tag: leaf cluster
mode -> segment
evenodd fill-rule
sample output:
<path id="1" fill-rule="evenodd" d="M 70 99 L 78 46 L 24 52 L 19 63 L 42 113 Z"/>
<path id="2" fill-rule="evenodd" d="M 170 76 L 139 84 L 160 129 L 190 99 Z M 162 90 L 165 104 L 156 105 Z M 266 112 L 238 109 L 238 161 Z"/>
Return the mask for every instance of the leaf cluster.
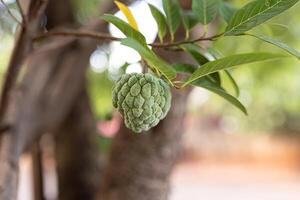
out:
<path id="1" fill-rule="evenodd" d="M 177 0 L 162 0 L 163 4 L 163 11 L 153 5 L 149 4 L 149 8 L 157 24 L 160 43 L 155 46 L 170 47 L 165 50 L 178 51 L 183 51 L 188 54 L 198 63 L 194 65 L 183 63 L 169 64 L 157 55 L 153 51 L 146 42 L 145 38 L 139 30 L 135 19 L 129 8 L 125 5 L 119 2 L 116 3 L 126 17 L 128 22 L 122 20 L 112 15 L 105 15 L 101 18 L 114 25 L 123 32 L 126 38 L 122 39 L 121 43 L 137 51 L 152 71 L 169 82 L 171 86 L 178 88 L 182 88 L 189 85 L 194 86 L 201 87 L 219 95 L 246 114 L 246 109 L 238 99 L 239 91 L 239 87 L 231 73 L 230 68 L 250 63 L 275 59 L 282 59 L 287 55 L 276 54 L 265 52 L 253 52 L 224 56 L 212 48 L 203 48 L 200 42 L 203 40 L 211 40 L 212 42 L 222 37 L 232 39 L 228 36 L 238 36 L 247 37 L 252 37 L 280 48 L 296 58 L 300 59 L 300 52 L 283 42 L 265 35 L 259 35 L 248 32 L 255 27 L 280 14 L 295 5 L 300 0 L 255 0 L 248 3 L 241 8 L 237 8 L 227 2 L 220 0 L 192 0 L 192 9 L 186 10 L 181 8 Z M 216 15 L 227 23 L 224 31 L 213 36 L 205 37 L 208 31 L 208 25 L 216 19 Z M 232 95 L 222 87 L 222 75 L 228 76 L 236 93 Z M 190 37 L 190 30 L 197 25 L 203 25 L 204 34 L 195 39 Z M 185 41 L 177 41 L 175 35 L 181 25 L 185 28 Z M 175 79 L 179 73 L 187 74 L 187 78 L 181 80 Z M 170 41 L 165 41 L 169 34 Z"/>

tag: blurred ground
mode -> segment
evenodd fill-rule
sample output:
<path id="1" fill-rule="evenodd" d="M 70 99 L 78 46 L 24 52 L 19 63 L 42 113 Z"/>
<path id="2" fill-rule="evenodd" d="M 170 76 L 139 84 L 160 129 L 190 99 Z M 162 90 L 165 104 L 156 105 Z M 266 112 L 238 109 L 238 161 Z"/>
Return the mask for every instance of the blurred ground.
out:
<path id="1" fill-rule="evenodd" d="M 214 125 L 208 128 L 202 125 L 198 122 L 204 120 L 195 120 L 190 118 L 186 124 L 188 128 L 183 138 L 184 144 L 182 159 L 175 169 L 172 178 L 172 193 L 171 200 L 300 200 L 300 140 L 297 134 L 281 133 L 259 132 L 243 133 L 225 132 L 221 130 Z M 205 123 L 206 126 L 210 123 Z"/>
<path id="2" fill-rule="evenodd" d="M 194 161 L 180 163 L 175 169 L 172 178 L 172 191 L 170 200 L 300 200 L 300 171 L 290 168 L 271 168 L 260 166 L 229 164 L 206 163 Z M 32 200 L 32 194 L 30 162 L 30 158 L 26 155 L 22 160 L 20 179 L 21 182 L 19 196 L 18 200 Z M 57 193 L 53 176 L 47 176 L 48 181 L 46 188 L 47 199 L 54 200 Z"/>
<path id="3" fill-rule="evenodd" d="M 293 170 L 286 168 L 275 168 L 273 169 L 247 165 L 212 165 L 199 162 L 194 162 L 190 163 L 185 163 L 178 165 L 172 178 L 172 191 L 171 200 L 251 200 L 300 200 L 300 175 L 299 171 Z"/>
<path id="4" fill-rule="evenodd" d="M 203 135 L 198 133 L 195 128 L 185 134 L 183 138 L 184 144 L 183 154 L 171 177 L 172 184 L 170 200 L 300 200 L 300 150 L 299 139 L 263 134 L 246 135 L 228 134 L 212 133 Z M 31 157 L 25 154 L 21 160 L 20 187 L 19 200 L 32 200 Z M 47 200 L 55 200 L 57 193 L 55 172 L 54 174 L 55 165 L 48 156 L 45 161 L 45 192 L 47 196 Z"/>

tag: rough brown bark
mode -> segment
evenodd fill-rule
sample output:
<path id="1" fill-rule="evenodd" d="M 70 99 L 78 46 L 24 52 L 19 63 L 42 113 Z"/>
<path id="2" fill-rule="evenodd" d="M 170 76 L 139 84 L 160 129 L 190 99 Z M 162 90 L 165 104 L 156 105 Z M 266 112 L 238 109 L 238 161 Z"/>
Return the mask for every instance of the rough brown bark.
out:
<path id="1" fill-rule="evenodd" d="M 21 29 L 18 35 L 14 49 L 9 63 L 8 68 L 1 92 L 0 113 L 0 121 L 5 124 L 8 123 L 10 128 L 5 130 L 1 135 L 0 166 L 0 199 L 5 200 L 16 199 L 17 190 L 18 168 L 18 160 L 19 156 L 16 155 L 16 144 L 14 139 L 15 135 L 15 131 L 13 129 L 12 124 L 16 115 L 14 113 L 16 105 L 16 95 L 17 91 L 13 91 L 21 66 L 29 52 L 32 50 L 32 37 L 38 32 L 41 18 L 47 4 L 47 0 L 31 0 L 27 6 L 28 9 L 22 11 L 26 12 L 26 17 L 24 16 Z"/>
<path id="2" fill-rule="evenodd" d="M 180 142 L 183 131 L 183 120 L 186 108 L 186 101 L 188 94 L 188 90 L 183 91 L 173 91 L 173 97 L 172 106 L 167 118 L 149 132 L 138 135 L 133 133 L 123 125 L 113 142 L 109 165 L 104 178 L 101 199 L 110 200 L 141 200 L 165 200 L 168 198 L 169 190 L 169 177 L 173 167 L 176 162 L 180 149 Z"/>
<path id="3" fill-rule="evenodd" d="M 62 126 L 56 134 L 56 157 L 59 191 L 59 200 L 90 200 L 95 199 L 95 195 L 97 194 L 97 187 L 99 183 L 99 169 L 98 156 L 99 150 L 96 141 L 96 135 L 97 131 L 95 125 L 95 121 L 89 106 L 88 98 L 86 94 L 81 94 L 71 112 Z"/>
<path id="4" fill-rule="evenodd" d="M 26 149 L 40 138 L 43 133 L 55 131 L 64 122 L 83 88 L 85 76 L 85 71 L 88 65 L 89 55 L 97 44 L 92 40 L 86 39 L 80 40 L 73 38 L 56 38 L 40 44 L 39 49 L 32 54 L 28 60 L 28 67 L 21 84 L 20 90 L 11 91 L 14 85 L 14 80 L 16 80 L 17 72 L 13 74 L 14 77 L 13 81 L 9 81 L 9 87 L 2 98 L 7 102 L 9 92 L 14 93 L 20 93 L 10 100 L 9 108 L 7 112 L 8 120 L 12 127 L 4 136 L 2 140 L 1 150 L 0 199 L 6 200 L 15 199 L 17 192 L 18 162 L 19 157 Z M 98 30 L 104 27 L 104 23 L 97 21 L 84 29 L 91 29 Z M 41 14 L 41 10 L 34 6 L 29 10 L 36 11 Z M 18 63 L 12 67 L 18 69 L 22 63 Z M 25 23 L 27 29 L 31 30 L 32 27 Z M 14 56 L 10 59 L 18 59 L 19 57 Z M 20 48 L 17 45 L 15 49 Z M 31 1 L 36 3 L 37 0 Z"/>
<path id="5" fill-rule="evenodd" d="M 99 169 L 98 171 L 97 155 L 96 132 L 95 121 L 91 112 L 87 94 L 84 91 L 77 99 L 71 111 L 61 126 L 55 134 L 55 156 L 58 179 L 58 196 L 60 200 L 94 199 L 96 193 L 98 176 Z M 57 0 L 50 1 L 50 3 L 46 11 L 48 19 L 47 26 L 48 30 L 62 26 L 64 27 L 77 25 L 73 13 L 69 0 L 62 4 Z"/>
<path id="6" fill-rule="evenodd" d="M 48 1 L 46 0 L 31 0 L 29 5 L 24 5 L 21 9 L 25 11 L 27 16 L 23 16 L 21 27 L 16 40 L 15 46 L 13 50 L 11 58 L 8 65 L 8 69 L 5 76 L 5 80 L 3 84 L 1 92 L 0 107 L 0 119 L 2 123 L 3 121 L 4 115 L 7 110 L 9 98 L 10 98 L 10 93 L 17 79 L 21 66 L 29 52 L 32 51 L 33 46 L 32 45 L 32 39 L 37 33 L 40 29 L 40 22 L 42 19 L 43 13 L 47 5 Z M 28 8 L 25 10 L 24 6 Z"/>
<path id="7" fill-rule="evenodd" d="M 7 133 L 3 135 L 1 149 L 1 164 L 0 185 L 2 189 L 0 195 L 0 199 L 15 199 L 17 192 L 18 160 L 22 152 L 26 149 L 46 131 L 51 131 L 59 126 L 69 112 L 73 104 L 84 84 L 85 72 L 87 66 L 90 51 L 86 50 L 86 40 L 81 42 L 71 38 L 66 40 L 59 38 L 50 41 L 31 56 L 28 63 L 29 67 L 22 81 L 20 93 L 21 98 L 9 98 L 15 101 L 10 101 L 8 112 L 8 120 L 12 127 Z M 13 82 L 9 81 L 10 87 L 12 89 Z M 13 57 L 10 59 L 23 59 L 18 57 Z M 13 68 L 19 68 L 19 66 L 13 66 Z M 16 89 L 14 93 L 18 93 Z M 19 49 L 19 46 L 14 47 Z"/>
<path id="8" fill-rule="evenodd" d="M 65 118 L 67 114 L 70 110 L 74 100 L 78 97 L 79 93 L 82 89 L 84 81 L 84 73 L 87 65 L 85 61 L 79 60 L 80 56 L 84 56 L 88 57 L 88 53 L 77 49 L 81 44 L 77 41 L 71 40 L 65 41 L 57 40 L 53 43 L 51 43 L 34 54 L 31 58 L 28 70 L 23 80 L 21 88 L 21 96 L 14 105 L 15 109 L 15 117 L 12 122 L 13 128 L 4 136 L 1 147 L 3 153 L 1 157 L 1 163 L 3 168 L 1 168 L 1 184 L 3 191 L 0 195 L 1 199 L 15 199 L 18 167 L 18 160 L 20 156 L 31 144 L 39 139 L 42 133 L 47 131 L 51 132 L 59 126 Z M 67 50 L 68 53 L 62 53 Z"/>
<path id="9" fill-rule="evenodd" d="M 86 92 L 82 92 L 82 94 L 76 99 L 75 106 L 73 106 L 71 112 L 68 114 L 66 119 L 56 133 L 55 142 L 56 140 L 56 156 L 58 180 L 59 199 L 64 200 L 79 200 L 83 199 L 87 200 L 91 199 L 95 199 L 99 183 L 100 175 L 99 151 L 96 141 L 96 124 L 93 115 L 91 111 Z M 76 23 L 74 19 L 70 4 L 64 4 L 64 9 L 62 9 L 59 0 L 53 0 L 47 10 L 49 17 L 49 21 L 48 28 L 56 28 L 59 26 L 74 26 Z M 102 22 L 96 21 L 90 24 L 90 29 L 96 30 L 100 30 L 103 32 L 107 32 L 106 24 Z M 81 46 L 82 50 L 89 52 L 96 48 L 97 43 L 94 41 L 88 41 L 85 46 Z M 113 2 L 110 1 L 102 5 L 102 11 L 107 12 L 113 9 Z M 88 66 L 88 57 L 79 56 L 78 59 L 84 59 Z"/>

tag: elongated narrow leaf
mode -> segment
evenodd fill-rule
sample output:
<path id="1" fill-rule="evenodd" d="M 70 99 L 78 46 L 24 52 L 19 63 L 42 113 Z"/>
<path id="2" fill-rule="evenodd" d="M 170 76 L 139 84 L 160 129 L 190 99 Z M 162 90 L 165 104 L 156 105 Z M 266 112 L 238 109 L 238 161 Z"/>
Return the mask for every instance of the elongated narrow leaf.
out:
<path id="1" fill-rule="evenodd" d="M 254 1 L 249 3 L 235 13 L 235 14 L 231 19 L 226 29 L 225 35 L 238 35 L 243 33 L 264 22 L 288 9 L 297 3 L 300 0 L 256 0 Z"/>
<path id="2" fill-rule="evenodd" d="M 178 72 L 186 73 L 191 74 L 197 69 L 197 67 L 191 64 L 183 63 L 179 63 L 175 64 L 170 65 Z"/>
<path id="3" fill-rule="evenodd" d="M 170 81 L 176 77 L 176 71 L 164 61 L 161 59 L 146 46 L 144 46 L 134 39 L 132 38 L 126 38 L 121 41 L 121 44 L 125 45 L 132 48 L 136 50 L 147 63 L 150 67 L 154 68 L 164 75 L 164 77 L 168 79 Z"/>
<path id="4" fill-rule="evenodd" d="M 192 5 L 192 10 L 197 14 L 199 22 L 200 22 L 204 25 L 206 25 L 212 21 L 216 15 L 218 11 L 220 3 L 220 0 L 193 0 Z"/>
<path id="5" fill-rule="evenodd" d="M 237 83 L 231 74 L 229 70 L 224 70 L 229 80 L 232 85 L 234 90 L 235 90 L 236 96 L 239 96 L 240 92 L 240 91 L 239 87 Z M 213 48 L 208 48 L 208 53 L 210 53 L 215 59 L 219 59 L 223 57 L 222 53 Z"/>
<path id="6" fill-rule="evenodd" d="M 114 25 L 122 32 L 128 37 L 129 37 L 133 38 L 139 42 L 144 45 L 146 45 L 146 40 L 144 36 L 138 31 L 133 28 L 127 23 L 119 18 L 113 15 L 105 14 L 107 15 L 102 16 L 101 18 L 106 21 L 111 23 Z"/>
<path id="7" fill-rule="evenodd" d="M 227 23 L 229 22 L 231 18 L 235 13 L 238 9 L 232 6 L 230 3 L 226 2 L 222 2 L 219 8 L 219 10 L 220 14 Z"/>
<path id="8" fill-rule="evenodd" d="M 267 36 L 254 34 L 248 34 L 246 35 L 252 36 L 261 40 L 268 43 L 276 46 L 286 51 L 297 58 L 300 59 L 300 52 L 297 50 L 280 41 Z"/>
<path id="9" fill-rule="evenodd" d="M 138 26 L 136 21 L 132 13 L 128 7 L 124 4 L 118 1 L 115 1 L 115 3 L 121 11 L 125 16 L 127 18 L 128 22 L 134 29 L 138 30 Z"/>
<path id="10" fill-rule="evenodd" d="M 211 82 L 207 81 L 203 79 L 199 81 L 196 81 L 192 82 L 192 85 L 204 88 L 222 97 L 230 103 L 239 109 L 245 114 L 247 115 L 247 111 L 244 105 L 236 98 L 230 94 L 224 89 L 222 87 L 215 84 Z"/>
<path id="11" fill-rule="evenodd" d="M 200 67 L 206 63 L 209 62 L 208 58 L 204 56 L 204 55 L 200 53 L 200 47 L 195 44 L 182 44 L 184 45 L 180 45 L 180 49 L 181 48 L 192 56 L 196 62 L 200 65 Z M 209 80 L 210 79 L 219 85 L 221 85 L 221 78 L 219 72 L 215 72 L 213 73 L 208 75 Z"/>
<path id="12" fill-rule="evenodd" d="M 288 33 L 290 28 L 289 26 L 284 24 L 278 23 L 267 23 L 265 24 L 268 29 L 269 29 L 272 36 L 282 36 Z"/>
<path id="13" fill-rule="evenodd" d="M 228 76 L 229 80 L 230 81 L 232 85 L 234 90 L 237 97 L 240 95 L 240 91 L 239 87 L 237 83 L 231 74 L 230 71 L 226 70 L 224 70 L 226 75 Z"/>
<path id="14" fill-rule="evenodd" d="M 198 23 L 197 16 L 193 11 L 189 10 L 182 10 L 182 16 L 184 19 L 183 18 L 184 27 L 185 25 L 187 29 L 191 29 L 192 28 Z"/>
<path id="15" fill-rule="evenodd" d="M 197 16 L 195 13 L 189 10 L 181 10 L 181 14 L 183 25 L 185 29 L 186 33 L 186 39 L 190 38 L 189 37 L 190 30 L 198 23 Z"/>
<path id="16" fill-rule="evenodd" d="M 174 64 L 170 65 L 176 70 L 176 72 L 180 73 L 184 73 L 191 74 L 197 69 L 197 67 L 191 64 L 181 63 L 176 63 L 178 64 Z M 200 79 L 197 80 L 198 83 L 204 83 L 215 84 L 219 86 L 221 86 L 220 83 L 220 77 L 218 73 L 215 73 L 208 75 L 200 78 Z M 214 77 L 218 76 L 217 77 L 217 78 Z M 217 80 L 217 81 L 215 80 L 216 78 Z"/>
<path id="17" fill-rule="evenodd" d="M 209 61 L 206 57 L 199 52 L 200 51 L 199 46 L 198 46 L 195 44 L 182 44 L 184 45 L 180 45 L 181 50 L 182 49 L 192 56 L 199 65 L 203 65 Z"/>
<path id="18" fill-rule="evenodd" d="M 225 56 L 218 50 L 214 48 L 210 47 L 208 49 L 207 47 L 207 52 L 215 59 L 219 59 Z"/>
<path id="19" fill-rule="evenodd" d="M 221 86 L 221 77 L 219 72 L 215 72 L 206 76 L 208 76 L 208 77 L 214 81 L 217 85 Z"/>
<path id="20" fill-rule="evenodd" d="M 163 38 L 164 38 L 167 32 L 167 27 L 166 20 L 165 16 L 161 13 L 161 11 L 154 6 L 150 4 L 148 4 L 153 17 L 154 17 L 155 20 L 157 24 L 158 30 L 158 35 L 161 42 L 163 42 Z"/>
<path id="21" fill-rule="evenodd" d="M 265 60 L 276 59 L 286 57 L 283 55 L 268 53 L 246 53 L 244 54 L 238 54 L 226 57 L 212 61 L 208 62 L 199 68 L 187 79 L 183 85 L 184 86 L 185 86 L 198 79 L 204 76 L 215 72 L 233 67 L 239 65 L 261 61 Z"/>
<path id="22" fill-rule="evenodd" d="M 168 24 L 171 37 L 172 41 L 174 40 L 174 36 L 179 27 L 181 19 L 180 12 L 180 7 L 177 0 L 163 0 L 163 8 L 166 14 L 167 24 Z"/>

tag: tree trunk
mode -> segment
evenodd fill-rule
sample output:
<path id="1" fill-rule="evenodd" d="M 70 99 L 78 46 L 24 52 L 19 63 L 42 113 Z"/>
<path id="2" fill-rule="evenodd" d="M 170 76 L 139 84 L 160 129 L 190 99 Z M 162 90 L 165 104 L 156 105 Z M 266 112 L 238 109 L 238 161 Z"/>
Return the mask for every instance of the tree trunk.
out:
<path id="1" fill-rule="evenodd" d="M 99 160 L 99 149 L 96 142 L 96 132 L 97 134 L 96 124 L 85 89 L 84 90 L 81 95 L 77 98 L 75 104 L 66 119 L 56 133 L 55 142 L 56 140 L 56 156 L 58 180 L 59 200 L 79 200 L 83 199 L 87 200 L 91 200 L 96 198 L 99 181 L 101 178 L 101 170 Z M 74 26 L 76 25 L 71 8 L 69 3 L 66 3 L 62 8 L 60 0 L 52 0 L 47 10 L 48 18 L 48 28 L 50 29 L 59 27 Z M 91 53 L 97 47 L 97 42 L 93 41 L 88 41 L 85 45 L 76 50 L 79 53 L 83 51 Z M 97 20 L 88 28 L 104 32 L 108 31 L 106 24 Z M 102 4 L 102 12 L 110 12 L 114 7 L 113 1 L 109 1 L 109 2 Z M 77 59 L 85 61 L 84 65 L 88 66 L 89 57 L 78 54 Z M 68 53 L 68 49 L 63 53 Z"/>
<path id="2" fill-rule="evenodd" d="M 112 145 L 112 150 L 110 154 L 110 161 L 107 167 L 104 179 L 101 186 L 101 190 L 100 199 L 107 200 L 141 200 L 167 200 L 170 192 L 170 183 L 169 181 L 172 170 L 178 158 L 181 148 L 181 137 L 184 131 L 184 126 L 183 122 L 186 114 L 186 102 L 191 89 L 187 88 L 183 90 L 172 89 L 172 106 L 166 118 L 148 132 L 139 135 L 132 132 L 123 125 L 117 135 L 114 139 Z M 191 63 L 195 63 L 192 59 L 185 54 L 180 52 L 174 52 L 162 50 L 157 50 L 155 53 L 170 63 L 182 62 Z M 176 34 L 176 40 L 182 40 L 185 36 L 185 32 L 182 26 Z M 185 9 L 190 9 L 191 5 L 191 1 L 181 0 L 181 6 Z"/>
<path id="3" fill-rule="evenodd" d="M 109 165 L 104 178 L 101 198 L 107 200 L 141 200 L 167 200 L 169 192 L 169 177 L 176 162 L 181 147 L 180 143 L 182 134 L 184 129 L 183 123 L 186 107 L 186 101 L 189 91 L 173 91 L 173 97 L 171 109 L 165 120 L 161 121 L 158 126 L 147 132 L 138 135 L 133 133 L 123 125 L 113 142 Z"/>
<path id="4" fill-rule="evenodd" d="M 99 150 L 96 141 L 96 130 L 94 118 L 89 106 L 89 101 L 87 96 L 85 93 L 80 96 L 76 102 L 76 104 L 58 132 L 56 134 L 56 156 L 59 191 L 59 199 L 62 200 L 90 200 L 95 199 L 95 195 L 97 194 L 97 187 L 99 183 L 99 173 L 98 156 Z"/>
<path id="5" fill-rule="evenodd" d="M 14 90 L 19 72 L 24 61 L 27 56 L 32 50 L 32 38 L 40 30 L 40 21 L 47 4 L 47 0 L 39 1 L 41 0 L 31 0 L 27 6 L 22 7 L 23 12 L 26 13 L 26 18 L 23 18 L 22 26 L 17 38 L 10 60 L 1 92 L 0 115 L 1 125 L 9 123 L 9 128 L 0 134 L 1 147 L 0 154 L 1 154 L 0 161 L 0 200 L 7 200 L 16 199 L 17 192 L 18 172 L 18 166 L 19 156 L 17 149 L 16 131 L 13 128 L 16 116 L 16 106 L 18 101 L 17 98 L 19 91 Z"/>
<path id="6" fill-rule="evenodd" d="M 96 143 L 96 132 L 97 132 L 93 115 L 90 109 L 89 101 L 86 93 L 84 90 L 76 100 L 75 105 L 71 108 L 71 112 L 67 116 L 65 120 L 55 134 L 55 155 L 58 179 L 58 193 L 59 199 L 64 200 L 95 199 L 98 182 L 97 182 L 99 174 L 97 159 L 98 150 Z M 47 30 L 63 26 L 61 27 L 75 26 L 76 24 L 75 18 L 72 11 L 70 1 L 66 1 L 63 5 L 59 0 L 51 0 L 46 11 L 48 17 Z M 78 58 L 86 60 L 85 61 L 84 65 L 88 65 L 88 56 Z M 88 51 L 93 50 L 90 47 Z M 68 52 L 67 48 L 64 54 Z M 79 53 L 81 50 L 77 49 Z"/>

